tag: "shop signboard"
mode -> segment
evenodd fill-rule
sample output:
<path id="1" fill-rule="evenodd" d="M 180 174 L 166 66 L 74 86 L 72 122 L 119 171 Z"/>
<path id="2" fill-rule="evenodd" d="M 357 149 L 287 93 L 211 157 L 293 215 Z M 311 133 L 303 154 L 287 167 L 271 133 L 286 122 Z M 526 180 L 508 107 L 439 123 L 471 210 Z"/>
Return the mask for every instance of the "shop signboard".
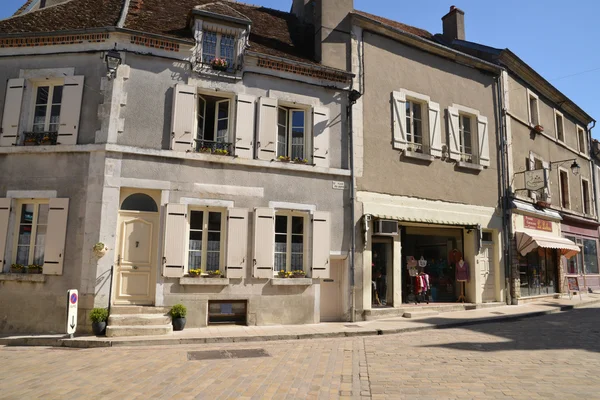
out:
<path id="1" fill-rule="evenodd" d="M 579 286 L 578 277 L 565 277 L 565 286 L 569 294 L 569 297 L 571 300 L 573 292 L 578 292 L 581 301 L 581 291 Z"/>
<path id="2" fill-rule="evenodd" d="M 525 189 L 535 191 L 542 189 L 546 187 L 546 169 L 537 169 L 539 170 L 524 171 L 525 179 Z"/>
<path id="3" fill-rule="evenodd" d="M 524 216 L 524 227 L 527 228 L 532 229 L 549 232 L 553 232 L 552 226 L 552 222 L 538 218 L 533 217 L 529 216 Z"/>

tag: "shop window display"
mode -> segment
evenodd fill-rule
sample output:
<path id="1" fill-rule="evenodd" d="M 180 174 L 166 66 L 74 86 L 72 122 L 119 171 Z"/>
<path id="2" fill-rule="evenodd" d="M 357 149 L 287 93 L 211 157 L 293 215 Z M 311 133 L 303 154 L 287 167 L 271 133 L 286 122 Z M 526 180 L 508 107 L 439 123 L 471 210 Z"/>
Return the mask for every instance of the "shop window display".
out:
<path id="1" fill-rule="evenodd" d="M 520 287 L 521 297 L 526 297 L 556 293 L 557 273 L 557 263 L 556 250 L 551 249 L 537 248 L 525 256 L 519 255 L 520 279 Z"/>

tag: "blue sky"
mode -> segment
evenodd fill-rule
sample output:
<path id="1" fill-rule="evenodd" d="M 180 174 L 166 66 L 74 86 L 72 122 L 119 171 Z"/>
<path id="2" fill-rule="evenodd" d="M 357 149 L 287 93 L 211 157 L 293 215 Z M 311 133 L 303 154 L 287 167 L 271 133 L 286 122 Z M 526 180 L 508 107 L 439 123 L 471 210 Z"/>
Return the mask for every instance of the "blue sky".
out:
<path id="1" fill-rule="evenodd" d="M 562 0 L 505 0 L 501 1 L 465 0 L 423 0 L 417 1 L 395 0 L 355 0 L 355 8 L 422 28 L 434 33 L 441 33 L 441 18 L 453 4 L 465 11 L 466 39 L 501 48 L 509 48 L 594 118 L 600 120 L 600 47 L 598 43 L 600 36 L 600 25 L 597 21 L 600 11 L 600 0 L 578 0 L 566 2 Z M 245 2 L 288 11 L 292 0 L 243 0 Z M 6 18 L 22 5 L 25 0 L 1 0 L 0 18 Z M 600 127 L 593 132 L 595 137 L 600 139 Z"/>

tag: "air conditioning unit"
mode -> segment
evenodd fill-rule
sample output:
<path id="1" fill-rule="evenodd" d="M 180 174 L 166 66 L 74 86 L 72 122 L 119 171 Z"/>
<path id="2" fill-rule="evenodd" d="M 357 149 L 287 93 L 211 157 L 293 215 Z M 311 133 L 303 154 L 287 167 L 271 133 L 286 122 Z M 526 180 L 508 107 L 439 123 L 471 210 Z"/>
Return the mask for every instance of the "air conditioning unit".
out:
<path id="1" fill-rule="evenodd" d="M 378 235 L 397 236 L 399 227 L 398 226 L 398 222 L 394 220 L 388 220 L 378 219 L 374 221 L 374 234 Z"/>

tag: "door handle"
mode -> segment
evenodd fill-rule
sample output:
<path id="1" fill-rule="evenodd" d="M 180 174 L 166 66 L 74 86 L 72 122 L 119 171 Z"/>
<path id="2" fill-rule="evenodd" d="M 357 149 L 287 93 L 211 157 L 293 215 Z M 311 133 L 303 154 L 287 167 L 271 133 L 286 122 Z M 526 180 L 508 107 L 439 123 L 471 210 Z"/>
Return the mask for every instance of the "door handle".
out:
<path id="1" fill-rule="evenodd" d="M 121 256 L 119 253 L 117 261 L 117 265 L 121 265 Z"/>

